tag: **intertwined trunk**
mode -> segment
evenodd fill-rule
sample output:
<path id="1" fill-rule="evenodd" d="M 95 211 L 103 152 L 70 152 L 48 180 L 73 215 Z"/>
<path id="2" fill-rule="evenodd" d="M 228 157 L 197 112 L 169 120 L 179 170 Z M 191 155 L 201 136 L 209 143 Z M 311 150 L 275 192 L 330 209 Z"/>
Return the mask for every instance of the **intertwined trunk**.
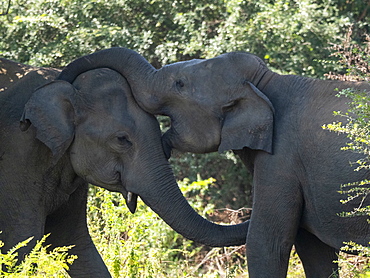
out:
<path id="1" fill-rule="evenodd" d="M 182 235 L 187 238 L 206 245 L 216 247 L 240 245 L 245 244 L 249 221 L 238 225 L 217 225 L 201 217 L 189 204 L 182 194 L 176 182 L 169 165 L 164 165 L 160 169 L 156 168 L 156 173 L 150 176 L 151 183 L 145 187 L 146 189 L 139 193 L 141 199 L 166 222 L 169 226 Z"/>
<path id="2" fill-rule="evenodd" d="M 156 82 L 155 75 L 157 71 L 146 59 L 136 52 L 126 48 L 116 47 L 113 48 L 102 50 L 75 60 L 65 67 L 57 79 L 66 81 L 72 83 L 76 77 L 82 73 L 93 69 L 102 68 L 108 68 L 116 71 L 126 78 L 131 87 L 131 89 L 135 99 L 142 109 L 153 114 L 158 114 L 159 104 L 154 88 Z"/>

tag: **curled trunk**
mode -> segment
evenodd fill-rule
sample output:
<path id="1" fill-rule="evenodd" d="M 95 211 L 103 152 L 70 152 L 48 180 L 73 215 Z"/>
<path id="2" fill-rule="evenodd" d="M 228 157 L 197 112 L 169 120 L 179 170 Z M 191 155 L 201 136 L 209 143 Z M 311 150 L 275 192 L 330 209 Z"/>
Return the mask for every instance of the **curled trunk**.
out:
<path id="1" fill-rule="evenodd" d="M 76 77 L 82 73 L 93 69 L 102 68 L 108 68 L 118 72 L 127 79 L 135 99 L 142 109 L 153 114 L 158 114 L 159 104 L 154 90 L 155 84 L 155 74 L 157 71 L 147 60 L 135 51 L 121 47 L 112 47 L 114 48 L 105 49 L 82 57 L 75 60 L 65 67 L 57 79 L 66 81 L 72 83 Z"/>

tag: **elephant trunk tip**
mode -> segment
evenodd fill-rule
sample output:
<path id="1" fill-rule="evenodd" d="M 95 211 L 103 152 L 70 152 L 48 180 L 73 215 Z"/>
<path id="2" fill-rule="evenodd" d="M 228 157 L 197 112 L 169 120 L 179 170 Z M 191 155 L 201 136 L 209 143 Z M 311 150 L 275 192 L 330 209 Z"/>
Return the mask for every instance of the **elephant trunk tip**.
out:
<path id="1" fill-rule="evenodd" d="M 213 247 L 225 247 L 236 246 L 245 245 L 249 226 L 249 219 L 248 221 L 235 225 L 220 225 L 220 229 L 222 229 L 222 233 L 224 234 L 224 239 L 220 241 L 216 237 L 215 243 L 209 246 Z"/>
<path id="2" fill-rule="evenodd" d="M 225 247 L 238 246 L 246 244 L 246 239 L 248 231 L 249 223 L 249 219 L 248 221 L 235 225 L 219 225 L 208 221 L 210 225 L 205 231 L 200 231 L 196 234 L 192 234 L 189 238 L 185 233 L 181 233 L 184 237 L 204 245 L 211 247 Z M 218 233 L 213 232 L 218 230 Z"/>

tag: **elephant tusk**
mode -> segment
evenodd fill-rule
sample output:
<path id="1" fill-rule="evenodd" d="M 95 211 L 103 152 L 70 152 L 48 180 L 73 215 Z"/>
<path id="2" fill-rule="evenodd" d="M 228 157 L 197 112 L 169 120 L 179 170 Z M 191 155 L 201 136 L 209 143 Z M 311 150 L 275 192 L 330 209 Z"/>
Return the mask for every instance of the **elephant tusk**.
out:
<path id="1" fill-rule="evenodd" d="M 131 213 L 135 213 L 137 205 L 137 199 L 138 195 L 134 193 L 130 192 L 128 192 L 127 195 L 126 203 Z"/>

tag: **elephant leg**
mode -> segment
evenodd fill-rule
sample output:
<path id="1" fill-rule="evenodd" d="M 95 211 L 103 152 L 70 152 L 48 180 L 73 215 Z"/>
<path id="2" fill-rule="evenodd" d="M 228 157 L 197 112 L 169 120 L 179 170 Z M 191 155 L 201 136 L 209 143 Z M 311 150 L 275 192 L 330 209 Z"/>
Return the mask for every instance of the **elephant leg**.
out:
<path id="1" fill-rule="evenodd" d="M 337 277 L 338 273 L 338 264 L 333 262 L 338 259 L 339 250 L 336 249 L 324 243 L 314 235 L 306 230 L 301 228 L 298 232 L 295 244 L 296 250 L 302 262 L 305 272 L 307 278 L 320 278 Z"/>
<path id="2" fill-rule="evenodd" d="M 59 246 L 67 246 L 72 245 L 76 246 L 70 250 L 70 253 L 78 256 L 78 259 L 74 261 L 70 268 L 69 273 L 71 277 L 85 278 L 92 277 L 111 277 L 109 272 L 101 257 L 92 241 L 88 231 L 86 216 L 87 194 L 88 188 L 87 184 L 81 184 L 70 196 L 69 201 L 52 214 L 47 217 L 45 232 L 50 234 L 48 241 L 52 248 Z"/>
<path id="3" fill-rule="evenodd" d="M 295 190 L 286 186 L 281 186 L 279 194 L 272 194 L 278 191 L 265 184 L 263 188 L 255 187 L 253 210 L 247 237 L 247 256 L 249 276 L 252 278 L 285 278 L 287 274 L 288 265 L 291 249 L 294 243 L 299 224 L 301 213 L 301 205 L 302 201 L 300 197 L 299 190 Z"/>

